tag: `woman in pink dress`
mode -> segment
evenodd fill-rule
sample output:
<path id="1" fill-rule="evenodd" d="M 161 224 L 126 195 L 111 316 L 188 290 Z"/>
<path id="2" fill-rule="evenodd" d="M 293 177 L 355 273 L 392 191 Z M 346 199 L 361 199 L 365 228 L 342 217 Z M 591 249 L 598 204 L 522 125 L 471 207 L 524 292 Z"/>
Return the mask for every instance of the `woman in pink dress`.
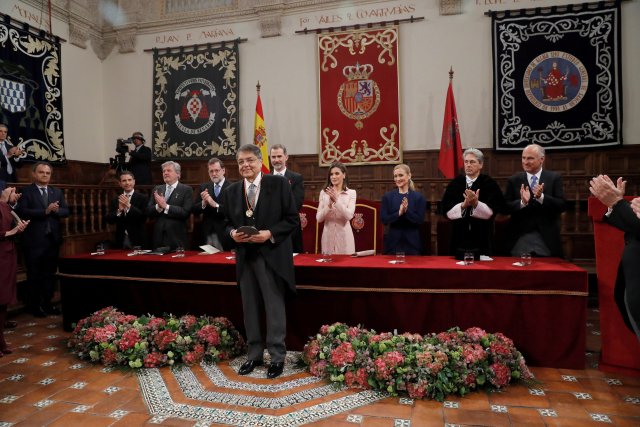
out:
<path id="1" fill-rule="evenodd" d="M 346 168 L 341 162 L 333 162 L 329 169 L 326 189 L 321 191 L 316 219 L 320 223 L 324 222 L 323 232 L 321 242 L 322 253 L 329 254 L 355 254 L 355 246 L 354 237 L 350 222 L 354 215 L 356 202 L 356 191 L 348 188 L 348 181 Z"/>
<path id="2" fill-rule="evenodd" d="M 25 229 L 30 221 L 19 221 L 15 227 L 13 227 L 14 220 L 11 205 L 15 204 L 19 196 L 15 191 L 15 187 L 7 187 L 0 195 L 0 358 L 5 354 L 10 354 L 12 351 L 8 348 L 4 338 L 4 327 L 6 319 L 8 305 L 16 302 L 16 278 L 17 266 L 16 249 L 11 238 Z"/>

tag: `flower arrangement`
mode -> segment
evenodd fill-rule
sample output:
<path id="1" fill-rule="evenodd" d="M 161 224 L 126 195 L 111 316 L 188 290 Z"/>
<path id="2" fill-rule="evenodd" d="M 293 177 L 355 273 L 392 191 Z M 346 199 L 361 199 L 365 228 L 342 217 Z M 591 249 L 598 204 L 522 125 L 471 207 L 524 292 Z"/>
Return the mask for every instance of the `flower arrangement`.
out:
<path id="1" fill-rule="evenodd" d="M 490 334 L 477 327 L 462 331 L 457 328 L 431 335 L 378 333 L 358 327 L 351 327 L 342 323 L 322 326 L 316 337 L 305 345 L 302 356 L 302 361 L 313 375 L 326 378 L 335 383 L 351 387 L 384 391 L 394 396 L 403 394 L 413 398 L 430 398 L 441 401 L 449 394 L 464 395 L 472 390 L 486 387 L 499 389 L 506 386 L 513 380 L 531 380 L 533 376 L 520 352 L 514 347 L 513 341 L 500 333 Z"/>
<path id="2" fill-rule="evenodd" d="M 79 321 L 75 326 L 71 337 L 68 342 L 68 347 L 81 358 L 109 366 L 120 365 L 132 368 L 157 367 L 179 363 L 192 365 L 204 360 L 215 362 L 231 358 L 243 353 L 246 348 L 244 340 L 230 321 L 222 317 L 215 317 L 186 315 L 179 318 L 169 315 L 164 317 L 127 315 L 112 307 L 106 307 Z"/>

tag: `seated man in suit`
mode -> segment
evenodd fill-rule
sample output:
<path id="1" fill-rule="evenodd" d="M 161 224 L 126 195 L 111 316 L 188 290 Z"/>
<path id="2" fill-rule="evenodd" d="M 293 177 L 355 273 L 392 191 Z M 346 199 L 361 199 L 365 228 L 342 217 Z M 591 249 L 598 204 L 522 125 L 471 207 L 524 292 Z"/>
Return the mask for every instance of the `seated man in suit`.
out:
<path id="1" fill-rule="evenodd" d="M 619 177 L 615 184 L 607 175 L 600 175 L 590 180 L 590 192 L 609 208 L 605 216 L 605 221 L 624 232 L 625 245 L 618 270 L 614 292 L 615 301 L 626 325 L 640 338 L 640 264 L 637 260 L 640 260 L 640 198 L 636 198 L 630 203 L 623 199 L 626 181 Z"/>
<path id="2" fill-rule="evenodd" d="M 194 215 L 202 214 L 202 224 L 203 242 L 216 248 L 222 251 L 231 249 L 236 246 L 233 241 L 225 230 L 225 226 L 224 215 L 221 208 L 222 192 L 232 183 L 225 179 L 225 169 L 222 161 L 217 158 L 213 158 L 208 161 L 208 173 L 211 181 L 200 184 L 200 190 L 193 208 Z"/>
<path id="3" fill-rule="evenodd" d="M 17 182 L 16 170 L 20 165 L 19 160 L 19 156 L 23 154 L 23 150 L 13 145 L 8 138 L 8 128 L 5 124 L 0 124 L 0 180 L 8 182 Z"/>
<path id="4" fill-rule="evenodd" d="M 494 179 L 487 175 L 481 173 L 484 163 L 484 155 L 479 149 L 469 148 L 463 153 L 464 165 L 464 175 L 460 175 L 452 180 L 447 187 L 442 200 L 443 212 L 452 223 L 452 236 L 450 246 L 450 255 L 458 255 L 466 250 L 478 250 L 483 255 L 493 255 L 493 227 L 495 215 L 504 209 L 504 199 L 500 188 Z"/>
<path id="5" fill-rule="evenodd" d="M 147 209 L 148 217 L 156 219 L 153 235 L 153 248 L 166 247 L 173 249 L 178 247 L 187 248 L 188 244 L 187 222 L 193 208 L 193 191 L 191 187 L 179 182 L 181 168 L 179 164 L 171 160 L 162 164 L 162 173 L 165 184 L 156 186 L 153 192 L 153 196 L 150 200 Z"/>
<path id="6" fill-rule="evenodd" d="M 32 315 L 39 317 L 45 317 L 49 314 L 59 314 L 60 310 L 52 305 L 55 286 L 55 277 L 60 247 L 63 240 L 61 219 L 69 216 L 69 210 L 62 191 L 49 185 L 52 173 L 52 166 L 46 162 L 36 162 L 32 168 L 33 184 L 23 188 L 16 210 L 17 214 L 24 220 L 30 220 L 30 225 L 25 230 L 22 241 L 27 271 L 27 291 L 28 295 L 27 306 Z"/>
<path id="7" fill-rule="evenodd" d="M 560 231 L 560 214 L 566 210 L 566 202 L 564 196 L 562 179 L 559 174 L 542 168 L 545 157 L 545 149 L 537 144 L 531 144 L 524 149 L 522 155 L 522 164 L 524 171 L 511 176 L 508 180 L 505 194 L 506 210 L 511 215 L 508 226 L 510 240 L 509 245 L 511 255 L 519 256 L 523 253 L 530 253 L 536 256 L 546 256 L 563 257 L 563 252 Z"/>
<path id="8" fill-rule="evenodd" d="M 287 168 L 288 155 L 286 147 L 281 144 L 275 144 L 270 149 L 270 159 L 273 169 L 272 174 L 282 176 L 287 179 L 291 187 L 295 202 L 297 211 L 300 212 L 304 199 L 304 181 L 301 174 L 294 172 Z M 298 227 L 291 236 L 294 253 L 303 253 L 302 231 L 301 227 Z"/>
<path id="9" fill-rule="evenodd" d="M 258 145 L 246 144 L 238 149 L 236 156 L 242 180 L 234 183 L 223 193 L 223 208 L 227 223 L 226 230 L 237 244 L 236 273 L 241 295 L 248 350 L 247 360 L 237 372 L 241 375 L 246 375 L 262 364 L 265 344 L 262 330 L 266 331 L 266 346 L 271 358 L 271 363 L 267 371 L 267 378 L 274 378 L 282 374 L 286 355 L 285 337 L 286 331 L 285 294 L 295 291 L 293 256 L 290 234 L 299 226 L 299 217 L 289 183 L 282 178 L 261 173 L 262 155 Z M 237 231 L 242 225 L 255 227 L 255 234 Z M 262 312 L 266 313 L 266 328 L 263 327 Z"/>
<path id="10" fill-rule="evenodd" d="M 146 247 L 146 238 L 144 225 L 146 221 L 146 209 L 148 201 L 148 197 L 143 193 L 135 191 L 135 179 L 133 173 L 128 171 L 123 171 L 118 179 L 123 192 L 111 201 L 106 219 L 109 224 L 116 224 L 115 239 L 117 248 L 129 249 L 137 246 Z"/>

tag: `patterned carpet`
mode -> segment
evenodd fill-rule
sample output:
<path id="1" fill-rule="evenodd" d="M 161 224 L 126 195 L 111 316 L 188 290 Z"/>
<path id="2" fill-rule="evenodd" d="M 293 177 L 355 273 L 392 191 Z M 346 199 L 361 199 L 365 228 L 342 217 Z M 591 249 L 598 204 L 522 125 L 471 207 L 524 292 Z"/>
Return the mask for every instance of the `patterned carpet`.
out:
<path id="1" fill-rule="evenodd" d="M 265 380 L 266 367 L 260 367 L 247 376 L 240 376 L 235 372 L 246 359 L 245 355 L 227 363 L 217 364 L 205 363 L 192 367 L 181 366 L 171 369 L 142 369 L 138 374 L 141 390 L 150 413 L 160 418 L 172 417 L 240 426 L 288 426 L 301 425 L 352 410 L 385 398 L 385 394 L 375 392 L 340 389 L 308 374 L 301 368 L 296 367 L 297 353 L 289 352 L 287 358 L 283 375 L 274 380 Z M 268 354 L 264 358 L 268 363 Z"/>

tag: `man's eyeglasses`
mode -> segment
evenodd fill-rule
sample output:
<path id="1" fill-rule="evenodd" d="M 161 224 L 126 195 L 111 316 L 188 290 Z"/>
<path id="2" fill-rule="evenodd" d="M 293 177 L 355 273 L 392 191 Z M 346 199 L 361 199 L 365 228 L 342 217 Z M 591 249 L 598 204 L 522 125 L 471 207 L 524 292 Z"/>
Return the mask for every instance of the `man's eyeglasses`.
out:
<path id="1" fill-rule="evenodd" d="M 237 162 L 239 166 L 243 166 L 245 164 L 252 164 L 259 160 L 257 159 L 259 158 L 254 157 L 253 158 L 241 159 L 240 158 Z"/>

